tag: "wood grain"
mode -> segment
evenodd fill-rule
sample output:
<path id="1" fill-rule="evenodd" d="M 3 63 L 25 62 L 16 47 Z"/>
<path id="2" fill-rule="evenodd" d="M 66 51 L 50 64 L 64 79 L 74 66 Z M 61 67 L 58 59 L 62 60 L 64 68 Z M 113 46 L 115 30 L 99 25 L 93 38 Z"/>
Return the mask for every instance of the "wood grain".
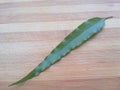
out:
<path id="1" fill-rule="evenodd" d="M 32 89 L 39 90 L 120 90 L 120 0 L 50 0 L 0 0 L 0 60 L 0 90 L 34 90 Z M 75 28 L 84 21 L 88 19 L 96 16 L 100 17 L 104 17 L 113 16 L 114 18 L 106 21 L 106 25 L 104 29 L 97 35 L 80 47 L 74 50 L 68 55 L 66 56 L 60 61 L 38 76 L 21 85 L 16 86 L 12 87 L 8 87 L 9 84 L 19 79 L 25 75 L 30 71 L 43 60 L 46 55 L 48 55 L 51 50 L 67 35 Z"/>

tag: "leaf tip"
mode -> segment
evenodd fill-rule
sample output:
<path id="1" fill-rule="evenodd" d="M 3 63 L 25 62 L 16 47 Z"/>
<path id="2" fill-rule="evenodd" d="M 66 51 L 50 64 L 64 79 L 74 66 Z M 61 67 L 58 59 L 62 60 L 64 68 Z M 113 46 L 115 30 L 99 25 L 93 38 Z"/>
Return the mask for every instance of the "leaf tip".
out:
<path id="1" fill-rule="evenodd" d="M 7 86 L 9 87 L 15 85 L 17 83 L 13 83 L 9 85 Z"/>

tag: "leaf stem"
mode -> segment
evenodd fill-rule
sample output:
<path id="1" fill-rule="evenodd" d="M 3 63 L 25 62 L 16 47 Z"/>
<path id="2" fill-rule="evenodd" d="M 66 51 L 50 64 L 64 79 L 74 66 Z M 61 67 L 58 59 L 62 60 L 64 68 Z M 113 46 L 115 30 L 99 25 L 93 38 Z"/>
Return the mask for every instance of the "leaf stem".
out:
<path id="1" fill-rule="evenodd" d="M 106 17 L 105 20 L 112 18 L 114 17 L 112 16 L 108 17 Z"/>

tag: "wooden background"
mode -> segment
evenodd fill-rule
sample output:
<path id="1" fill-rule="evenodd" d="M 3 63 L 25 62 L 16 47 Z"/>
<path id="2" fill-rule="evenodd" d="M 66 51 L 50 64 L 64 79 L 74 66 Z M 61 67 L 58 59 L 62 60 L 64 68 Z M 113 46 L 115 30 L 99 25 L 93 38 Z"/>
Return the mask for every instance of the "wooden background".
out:
<path id="1" fill-rule="evenodd" d="M 0 90 L 120 90 L 120 0 L 0 0 Z M 41 74 L 37 77 L 30 80 L 24 84 L 12 87 L 8 87 L 8 85 L 21 78 L 25 75 L 30 71 L 43 60 L 46 55 L 48 55 L 51 50 L 67 35 L 75 28 L 84 21 L 88 19 L 96 16 L 103 17 L 113 16 L 114 18 L 106 21 L 106 25 L 104 29 L 97 35 L 80 47 L 74 50 L 60 61 Z"/>

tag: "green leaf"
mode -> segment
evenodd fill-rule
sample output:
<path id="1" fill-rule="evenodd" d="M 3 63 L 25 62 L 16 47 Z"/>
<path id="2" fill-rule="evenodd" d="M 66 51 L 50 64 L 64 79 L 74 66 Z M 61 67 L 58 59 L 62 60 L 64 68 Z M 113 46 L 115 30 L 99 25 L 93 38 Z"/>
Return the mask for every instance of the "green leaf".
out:
<path id="1" fill-rule="evenodd" d="M 72 32 L 54 49 L 52 51 L 40 64 L 36 67 L 27 75 L 20 80 L 10 85 L 10 86 L 20 84 L 18 83 L 22 83 L 28 80 L 33 78 L 33 77 L 37 76 L 42 72 L 58 61 L 64 56 L 68 54 L 70 51 L 78 46 L 79 46 L 87 40 L 98 32 L 103 28 L 105 24 L 105 20 L 109 18 L 110 18 L 112 17 L 102 18 L 96 17 L 91 19 L 90 19 L 80 25 Z"/>

